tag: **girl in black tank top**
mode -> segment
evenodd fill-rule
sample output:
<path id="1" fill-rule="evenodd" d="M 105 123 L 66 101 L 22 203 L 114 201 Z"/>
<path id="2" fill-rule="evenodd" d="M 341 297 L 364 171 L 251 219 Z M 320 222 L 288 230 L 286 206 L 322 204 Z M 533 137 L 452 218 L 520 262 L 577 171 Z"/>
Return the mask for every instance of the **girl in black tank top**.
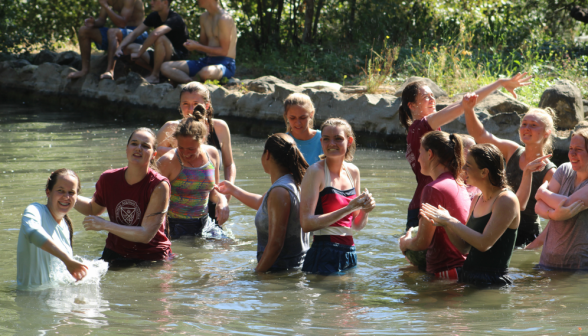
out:
<path id="1" fill-rule="evenodd" d="M 482 191 L 473 202 L 468 220 L 465 226 L 452 216 L 443 208 L 439 209 L 424 203 L 420 214 L 435 225 L 444 227 L 452 243 L 463 253 L 469 253 L 463 267 L 458 270 L 458 280 L 462 282 L 482 286 L 497 285 L 501 286 L 513 284 L 508 274 L 508 268 L 514 247 L 520 220 L 520 215 L 518 199 L 514 193 L 510 191 L 506 183 L 505 172 L 502 154 L 495 145 L 488 144 L 481 144 L 472 147 L 467 157 L 465 172 L 467 183 L 476 187 Z"/>

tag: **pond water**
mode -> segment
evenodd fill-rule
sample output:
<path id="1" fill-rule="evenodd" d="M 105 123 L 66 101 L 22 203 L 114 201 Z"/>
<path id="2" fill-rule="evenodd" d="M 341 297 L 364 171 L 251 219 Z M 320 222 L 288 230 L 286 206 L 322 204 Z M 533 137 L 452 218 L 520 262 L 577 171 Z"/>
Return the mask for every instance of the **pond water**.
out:
<path id="1" fill-rule="evenodd" d="M 0 107 L 0 230 L 5 241 L 0 246 L 0 334 L 44 335 L 183 334 L 455 334 L 580 334 L 587 330 L 588 275 L 584 273 L 551 273 L 534 269 L 540 258 L 538 252 L 518 250 L 514 252 L 510 270 L 516 284 L 512 288 L 481 290 L 446 281 L 434 281 L 408 265 L 398 247 L 398 239 L 404 231 L 406 210 L 415 187 L 414 177 L 402 152 L 367 149 L 359 149 L 354 162 L 361 170 L 362 184 L 374 194 L 378 205 L 371 215 L 368 226 L 356 237 L 359 266 L 345 275 L 328 277 L 305 274 L 299 271 L 259 275 L 252 273 L 256 263 L 256 235 L 253 211 L 233 199 L 228 227 L 236 238 L 230 242 L 218 242 L 195 239 L 174 240 L 172 248 L 177 257 L 173 261 L 157 266 L 109 270 L 98 284 L 87 283 L 34 292 L 16 291 L 16 247 L 22 212 L 32 202 L 46 202 L 43 188 L 50 171 L 63 167 L 74 169 L 82 179 L 82 195 L 92 196 L 96 180 L 105 169 L 123 167 L 126 162 L 124 147 L 128 136 L 137 125 L 124 125 L 114 120 L 100 123 L 83 121 L 84 111 L 64 111 L 58 108 L 2 103 Z M 263 140 L 235 135 L 233 139 L 234 157 L 238 168 L 236 184 L 250 191 L 264 193 L 270 185 L 269 177 L 263 173 L 260 162 Z M 100 258 L 107 233 L 83 230 L 80 213 L 71 211 L 74 227 L 74 255 L 90 260 Z"/>

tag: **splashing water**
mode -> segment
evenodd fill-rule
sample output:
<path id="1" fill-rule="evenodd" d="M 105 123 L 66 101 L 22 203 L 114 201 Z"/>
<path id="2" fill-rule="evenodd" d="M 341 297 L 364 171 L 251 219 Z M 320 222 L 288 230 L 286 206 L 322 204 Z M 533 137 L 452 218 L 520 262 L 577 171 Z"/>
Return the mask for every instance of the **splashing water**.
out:
<path id="1" fill-rule="evenodd" d="M 99 286 L 100 280 L 106 273 L 108 269 L 108 263 L 102 260 L 89 260 L 76 256 L 74 258 L 88 267 L 86 276 L 81 281 L 76 281 L 68 271 L 64 264 L 60 262 L 53 269 L 53 271 L 50 276 L 55 284 L 68 285 L 94 285 Z"/>

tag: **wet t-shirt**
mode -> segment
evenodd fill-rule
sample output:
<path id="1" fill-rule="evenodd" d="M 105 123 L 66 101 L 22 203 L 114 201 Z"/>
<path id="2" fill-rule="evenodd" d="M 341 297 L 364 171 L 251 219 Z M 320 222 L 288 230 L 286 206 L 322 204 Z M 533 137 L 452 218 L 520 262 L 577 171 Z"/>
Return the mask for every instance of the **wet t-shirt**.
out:
<path id="1" fill-rule="evenodd" d="M 421 205 L 421 194 L 424 187 L 428 184 L 432 182 L 432 178 L 430 176 L 426 176 L 421 173 L 421 168 L 418 161 L 419 157 L 419 151 L 422 137 L 427 133 L 433 130 L 429 124 L 426 117 L 414 121 L 408 129 L 407 140 L 407 145 L 406 158 L 411 166 L 416 178 L 417 186 L 408 210 L 419 209 Z"/>
<path id="2" fill-rule="evenodd" d="M 162 25 L 165 25 L 171 28 L 171 31 L 170 31 L 164 35 L 169 39 L 173 46 L 176 51 L 183 54 L 188 54 L 188 50 L 183 45 L 189 37 L 188 31 L 186 25 L 184 21 L 180 15 L 170 10 L 167 18 L 165 22 L 162 21 L 159 13 L 155 11 L 149 14 L 143 23 L 149 27 L 156 28 Z"/>
<path id="3" fill-rule="evenodd" d="M 169 183 L 167 178 L 150 169 L 148 173 L 140 182 L 130 185 L 126 182 L 125 175 L 127 167 L 105 171 L 100 177 L 96 185 L 96 189 L 93 200 L 99 205 L 107 208 L 110 221 L 117 224 L 129 226 L 140 226 L 142 222 L 154 189 L 162 182 Z M 166 224 L 165 220 L 151 241 L 147 244 L 129 241 L 109 232 L 106 242 L 106 247 L 127 259 L 156 260 L 163 260 L 171 255 L 171 243 L 165 234 Z"/>
<path id="4" fill-rule="evenodd" d="M 468 216 L 471 203 L 468 192 L 464 186 L 458 185 L 452 175 L 448 172 L 441 175 L 434 181 L 425 186 L 422 193 L 422 203 L 427 203 L 437 208 L 440 205 L 449 211 L 451 216 L 457 219 L 462 223 L 466 223 Z M 427 250 L 426 259 L 426 270 L 430 273 L 436 273 L 462 266 L 466 258 L 451 242 L 444 228 L 436 226 L 433 238 Z"/>

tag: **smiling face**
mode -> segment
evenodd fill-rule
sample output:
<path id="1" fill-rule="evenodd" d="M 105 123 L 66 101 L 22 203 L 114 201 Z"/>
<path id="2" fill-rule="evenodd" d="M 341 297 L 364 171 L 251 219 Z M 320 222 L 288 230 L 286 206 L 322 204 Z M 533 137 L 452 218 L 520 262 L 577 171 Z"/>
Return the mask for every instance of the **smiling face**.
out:
<path id="1" fill-rule="evenodd" d="M 155 143 L 155 138 L 149 133 L 145 131 L 136 131 L 132 136 L 126 148 L 126 152 L 129 165 L 148 166 L 151 160 L 155 156 L 156 152 L 154 147 Z"/>
<path id="2" fill-rule="evenodd" d="M 464 182 L 469 185 L 472 186 L 480 187 L 481 183 L 480 183 L 485 177 L 485 171 L 479 168 L 472 154 L 468 154 L 466 157 L 466 162 L 464 166 L 463 173 Z"/>
<path id="3" fill-rule="evenodd" d="M 46 189 L 46 194 L 48 198 L 47 206 L 55 218 L 61 218 L 73 208 L 76 202 L 78 193 L 78 182 L 76 177 L 69 175 L 59 175 L 52 190 Z"/>
<path id="4" fill-rule="evenodd" d="M 549 135 L 546 131 L 545 125 L 536 115 L 532 114 L 526 114 L 522 121 L 519 129 L 519 133 L 521 141 L 525 144 L 532 144 L 541 143 L 545 141 Z"/>
<path id="5" fill-rule="evenodd" d="M 588 171 L 588 154 L 586 148 L 586 142 L 584 137 L 580 135 L 574 135 L 571 140 L 569 148 L 568 157 L 574 171 L 579 172 Z"/>
<path id="6" fill-rule="evenodd" d="M 309 128 L 310 122 L 314 116 L 314 112 L 311 112 L 306 109 L 302 107 L 297 105 L 292 105 L 294 106 L 289 107 L 286 115 L 286 118 L 290 126 L 292 134 L 307 132 Z"/>
<path id="7" fill-rule="evenodd" d="M 429 115 L 436 111 L 436 101 L 433 93 L 431 89 L 427 86 L 423 86 L 419 88 L 418 93 L 414 102 L 408 104 L 414 118 L 415 119 L 420 119 Z"/>
<path id="8" fill-rule="evenodd" d="M 206 109 L 208 109 L 210 104 L 205 102 L 204 98 L 199 94 L 195 91 L 196 92 L 185 92 L 181 95 L 180 100 L 180 106 L 183 117 L 185 118 L 192 114 L 195 107 L 200 104 L 205 105 Z"/>
<path id="9" fill-rule="evenodd" d="M 332 157 L 345 156 L 349 145 L 354 141 L 353 137 L 348 137 L 346 136 L 344 127 L 340 126 L 327 126 L 322 129 L 321 143 L 324 154 L 328 157 Z"/>
<path id="10" fill-rule="evenodd" d="M 180 155 L 183 160 L 192 160 L 197 156 L 200 151 L 200 142 L 192 137 L 186 136 L 177 136 L 178 150 Z"/>

